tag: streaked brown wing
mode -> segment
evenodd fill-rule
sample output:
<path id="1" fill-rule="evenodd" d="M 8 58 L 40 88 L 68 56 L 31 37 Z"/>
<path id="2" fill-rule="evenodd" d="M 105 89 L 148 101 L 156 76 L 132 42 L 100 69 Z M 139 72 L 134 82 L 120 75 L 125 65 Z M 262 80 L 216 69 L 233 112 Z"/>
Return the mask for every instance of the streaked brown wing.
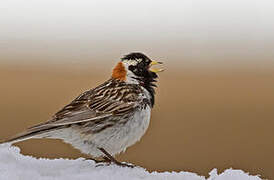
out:
<path id="1" fill-rule="evenodd" d="M 137 92 L 136 89 L 125 86 L 117 86 L 117 81 L 115 86 L 100 86 L 95 89 L 86 92 L 82 94 L 69 104 L 61 110 L 55 114 L 51 120 L 46 122 L 29 128 L 29 129 L 33 129 L 49 127 L 53 127 L 81 123 L 85 122 L 98 120 L 113 116 L 114 117 L 118 116 L 122 116 L 126 114 L 130 115 L 139 105 L 138 98 L 139 94 L 139 88 Z"/>
<path id="2" fill-rule="evenodd" d="M 85 92 L 78 97 L 77 98 L 54 115 L 51 120 L 48 121 L 29 128 L 25 131 L 3 141 L 4 142 L 17 142 L 50 132 L 73 124 L 81 124 L 84 126 L 93 126 L 93 132 L 99 132 L 103 130 L 108 127 L 112 126 L 115 122 L 124 123 L 133 112 L 142 104 L 147 104 L 145 103 L 140 103 L 141 99 L 139 99 L 139 96 L 142 91 L 140 87 L 133 85 L 128 85 L 120 81 L 114 80 L 112 79 L 94 89 Z"/>

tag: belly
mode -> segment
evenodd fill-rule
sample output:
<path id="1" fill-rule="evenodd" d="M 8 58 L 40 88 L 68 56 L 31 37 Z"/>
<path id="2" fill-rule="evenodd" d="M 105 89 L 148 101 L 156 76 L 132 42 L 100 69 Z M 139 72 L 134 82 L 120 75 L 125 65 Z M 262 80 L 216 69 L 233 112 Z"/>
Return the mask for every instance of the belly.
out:
<path id="1" fill-rule="evenodd" d="M 59 133 L 59 138 L 70 144 L 84 153 L 92 155 L 94 157 L 98 157 L 103 154 L 97 148 L 103 148 L 107 151 L 112 155 L 117 154 L 126 150 L 126 148 L 136 143 L 145 133 L 149 125 L 151 109 L 147 105 L 146 109 L 141 110 L 136 112 L 125 124 L 117 124 L 111 127 L 107 128 L 99 133 L 93 134 L 82 133 L 81 129 L 77 126 L 66 129 L 60 134 Z"/>

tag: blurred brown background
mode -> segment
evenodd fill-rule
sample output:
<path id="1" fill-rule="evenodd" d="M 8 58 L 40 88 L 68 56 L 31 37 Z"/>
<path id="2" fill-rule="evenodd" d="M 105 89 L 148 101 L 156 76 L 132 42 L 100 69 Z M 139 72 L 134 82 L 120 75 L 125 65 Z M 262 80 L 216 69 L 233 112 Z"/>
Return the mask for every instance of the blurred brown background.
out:
<path id="1" fill-rule="evenodd" d="M 238 70 L 228 69 L 219 70 L 183 69 L 177 72 L 175 68 L 166 66 L 166 71 L 160 75 L 159 87 L 157 90 L 156 105 L 153 111 L 151 124 L 146 134 L 139 143 L 130 148 L 118 158 L 124 161 L 128 161 L 152 170 L 162 171 L 166 170 L 173 171 L 191 171 L 206 175 L 213 167 L 221 170 L 232 167 L 239 168 L 254 174 L 261 174 L 265 177 L 274 177 L 273 170 L 274 165 L 273 156 L 274 99 L 274 71 L 257 71 L 253 69 L 242 69 Z M 0 66 L 0 80 L 1 84 L 0 95 L 1 122 L 0 133 L 1 138 L 7 137 L 23 130 L 27 127 L 47 120 L 54 113 L 83 91 L 95 86 L 102 82 L 109 77 L 111 64 L 104 66 L 96 65 L 105 70 L 98 70 L 92 65 L 86 70 L 75 70 L 68 68 L 52 68 L 19 66 Z M 38 157 L 54 158 L 59 157 L 75 158 L 84 156 L 68 145 L 56 140 L 31 140 L 16 144 L 22 149 L 22 153 Z"/>
<path id="2" fill-rule="evenodd" d="M 110 77 L 112 67 L 118 62 L 121 56 L 134 51 L 140 51 L 155 59 L 165 62 L 166 71 L 160 74 L 156 98 L 156 105 L 153 110 L 151 124 L 146 134 L 140 141 L 118 157 L 121 161 L 128 161 L 152 171 L 192 171 L 206 176 L 211 169 L 216 168 L 220 171 L 230 167 L 243 170 L 269 179 L 274 178 L 274 142 L 274 50 L 274 1 L 248 0 L 206 0 L 154 1 L 146 0 L 130 1 L 118 0 L 114 1 L 100 0 L 89 1 L 77 0 L 41 0 L 29 1 L 13 0 L 1 2 L 0 29 L 0 139 L 13 135 L 32 125 L 48 120 L 53 114 L 85 90 L 95 87 Z M 86 157 L 68 145 L 56 140 L 30 140 L 17 144 L 24 154 L 40 157 L 54 158 L 58 157 L 69 158 Z"/>

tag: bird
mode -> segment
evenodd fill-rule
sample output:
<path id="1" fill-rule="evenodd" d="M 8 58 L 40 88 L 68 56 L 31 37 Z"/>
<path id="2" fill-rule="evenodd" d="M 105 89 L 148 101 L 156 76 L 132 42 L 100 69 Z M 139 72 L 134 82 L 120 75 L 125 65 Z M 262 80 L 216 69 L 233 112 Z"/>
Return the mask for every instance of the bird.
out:
<path id="1" fill-rule="evenodd" d="M 56 113 L 47 121 L 28 128 L 23 132 L 2 141 L 0 143 L 8 143 L 13 144 L 22 141 L 34 138 L 41 138 L 60 139 L 78 149 L 83 153 L 91 156 L 96 163 L 102 163 L 115 164 L 121 166 L 133 167 L 133 165 L 120 162 L 114 156 L 124 151 L 130 146 L 140 140 L 148 128 L 151 116 L 151 111 L 155 102 L 155 90 L 158 77 L 158 73 L 164 70 L 161 68 L 154 68 L 151 66 L 163 63 L 151 59 L 141 52 L 132 52 L 122 57 L 113 69 L 111 76 L 108 80 L 96 87 L 86 91 L 81 94 L 75 99 Z"/>

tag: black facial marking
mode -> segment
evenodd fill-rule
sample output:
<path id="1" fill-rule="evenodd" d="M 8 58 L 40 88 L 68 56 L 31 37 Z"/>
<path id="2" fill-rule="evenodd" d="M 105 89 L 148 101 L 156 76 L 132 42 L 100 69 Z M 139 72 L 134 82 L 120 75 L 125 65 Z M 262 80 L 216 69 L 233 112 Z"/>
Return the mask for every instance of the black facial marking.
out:
<path id="1" fill-rule="evenodd" d="M 122 58 L 122 62 L 124 60 L 132 60 L 143 59 L 141 60 L 148 64 L 152 61 L 147 57 L 147 56 L 142 53 L 136 52 L 132 53 L 131 53 L 127 55 L 126 55 Z"/>
<path id="2" fill-rule="evenodd" d="M 149 71 L 151 60 L 150 58 L 149 58 L 145 55 L 141 53 L 135 52 L 136 53 L 131 53 L 125 56 L 120 60 L 125 61 L 130 60 L 134 60 L 136 61 L 136 65 L 131 65 L 128 67 L 130 71 L 132 71 L 136 76 L 136 78 L 144 88 L 146 88 L 151 95 L 151 104 L 153 107 L 154 103 L 154 96 L 155 92 L 154 87 L 156 87 L 157 86 L 153 83 L 156 82 L 156 78 L 158 77 L 156 73 Z"/>

